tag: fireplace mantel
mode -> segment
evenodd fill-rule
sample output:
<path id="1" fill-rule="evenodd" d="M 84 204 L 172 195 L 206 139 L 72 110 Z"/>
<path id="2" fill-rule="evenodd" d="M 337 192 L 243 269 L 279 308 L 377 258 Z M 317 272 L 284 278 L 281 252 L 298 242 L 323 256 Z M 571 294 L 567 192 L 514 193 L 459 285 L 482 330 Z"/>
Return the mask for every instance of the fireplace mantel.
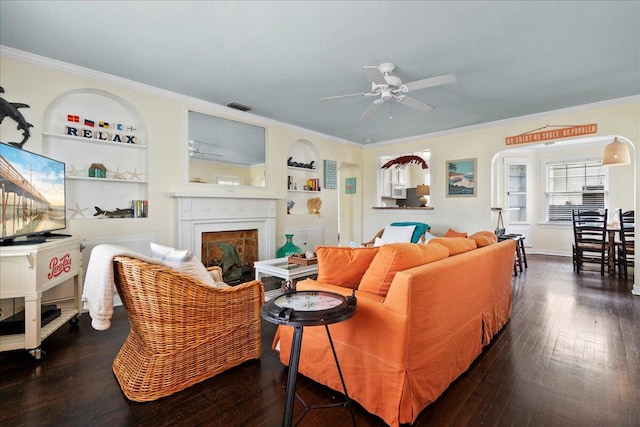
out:
<path id="1" fill-rule="evenodd" d="M 177 199 L 178 235 L 178 247 L 191 250 L 197 258 L 201 260 L 202 232 L 243 230 L 258 229 L 258 247 L 260 260 L 271 259 L 275 257 L 276 203 L 276 197 L 228 197 L 213 195 L 199 195 L 173 193 L 169 195 Z"/>

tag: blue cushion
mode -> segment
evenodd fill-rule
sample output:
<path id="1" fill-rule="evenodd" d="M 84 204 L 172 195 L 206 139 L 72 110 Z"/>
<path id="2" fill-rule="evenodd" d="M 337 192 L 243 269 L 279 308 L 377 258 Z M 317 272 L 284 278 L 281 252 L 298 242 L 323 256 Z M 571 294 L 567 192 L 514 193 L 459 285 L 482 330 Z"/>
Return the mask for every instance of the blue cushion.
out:
<path id="1" fill-rule="evenodd" d="M 394 222 L 389 225 L 396 226 L 415 226 L 411 241 L 413 243 L 418 243 L 420 237 L 425 231 L 430 230 L 430 226 L 427 224 L 419 222 Z"/>

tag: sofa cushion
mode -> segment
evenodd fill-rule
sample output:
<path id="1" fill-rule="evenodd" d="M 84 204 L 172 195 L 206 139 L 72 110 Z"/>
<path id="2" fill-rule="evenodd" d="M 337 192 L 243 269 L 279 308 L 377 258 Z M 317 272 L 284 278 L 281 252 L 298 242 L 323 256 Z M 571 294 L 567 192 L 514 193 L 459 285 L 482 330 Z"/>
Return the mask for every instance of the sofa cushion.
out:
<path id="1" fill-rule="evenodd" d="M 168 267 L 174 270 L 192 277 L 195 280 L 206 284 L 215 287 L 216 283 L 212 277 L 201 262 L 197 259 L 187 250 L 180 250 L 150 242 L 150 246 L 152 258 L 159 259 Z"/>
<path id="2" fill-rule="evenodd" d="M 315 250 L 318 261 L 318 274 L 317 281 L 355 289 L 357 289 L 362 278 L 378 251 L 378 247 L 355 248 L 347 247 L 316 246 Z"/>
<path id="3" fill-rule="evenodd" d="M 465 232 L 459 232 L 451 228 L 449 228 L 445 234 L 444 238 L 445 237 L 464 237 L 464 238 L 468 237 L 467 233 Z"/>
<path id="4" fill-rule="evenodd" d="M 449 252 L 447 248 L 441 245 L 434 244 L 424 245 L 409 243 L 398 243 L 381 246 L 361 280 L 358 290 L 382 296 L 386 296 L 392 281 L 397 272 L 449 257 Z"/>
<path id="5" fill-rule="evenodd" d="M 497 237 L 495 233 L 490 231 L 479 231 L 469 236 L 469 238 L 475 240 L 478 248 L 491 245 L 498 242 Z"/>
<path id="6" fill-rule="evenodd" d="M 430 240 L 427 246 L 437 243 L 444 246 L 449 249 L 449 255 L 451 256 L 463 253 L 478 248 L 475 240 L 469 238 L 457 237 L 438 237 Z"/>

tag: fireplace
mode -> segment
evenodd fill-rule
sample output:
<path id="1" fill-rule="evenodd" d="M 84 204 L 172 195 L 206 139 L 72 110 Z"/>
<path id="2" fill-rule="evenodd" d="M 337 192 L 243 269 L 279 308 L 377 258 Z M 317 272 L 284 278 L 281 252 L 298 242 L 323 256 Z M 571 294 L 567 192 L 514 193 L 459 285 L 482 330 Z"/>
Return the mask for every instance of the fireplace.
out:
<path id="1" fill-rule="evenodd" d="M 208 263 L 204 241 L 209 232 L 232 233 L 227 235 L 236 238 L 234 233 L 251 233 L 256 232 L 257 236 L 254 241 L 255 248 L 249 251 L 256 251 L 253 261 L 246 259 L 247 263 L 257 260 L 271 259 L 275 257 L 276 200 L 272 198 L 262 198 L 256 197 L 246 198 L 219 197 L 208 195 L 186 195 L 174 193 L 170 195 L 178 200 L 178 246 L 193 252 L 195 256 L 206 264 Z M 209 244 L 209 256 L 213 252 Z M 246 261 L 242 259 L 243 266 Z"/>
<path id="2" fill-rule="evenodd" d="M 252 229 L 250 230 L 210 231 L 202 232 L 201 241 L 202 241 L 201 248 L 202 263 L 207 267 L 214 266 L 218 266 L 222 268 L 223 281 L 229 284 L 240 283 L 250 280 L 254 277 L 253 263 L 258 260 L 258 229 Z"/>

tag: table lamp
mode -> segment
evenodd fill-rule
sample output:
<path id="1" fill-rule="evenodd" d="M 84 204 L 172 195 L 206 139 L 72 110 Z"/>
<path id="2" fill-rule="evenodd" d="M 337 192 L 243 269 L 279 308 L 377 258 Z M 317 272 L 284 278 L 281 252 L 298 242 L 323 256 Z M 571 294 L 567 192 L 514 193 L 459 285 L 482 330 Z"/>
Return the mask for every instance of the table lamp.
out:
<path id="1" fill-rule="evenodd" d="M 422 205 L 427 206 L 428 206 L 428 200 L 427 196 L 431 195 L 430 194 L 430 186 L 428 185 L 417 185 L 416 190 L 416 195 L 420 197 L 420 201 Z"/>

